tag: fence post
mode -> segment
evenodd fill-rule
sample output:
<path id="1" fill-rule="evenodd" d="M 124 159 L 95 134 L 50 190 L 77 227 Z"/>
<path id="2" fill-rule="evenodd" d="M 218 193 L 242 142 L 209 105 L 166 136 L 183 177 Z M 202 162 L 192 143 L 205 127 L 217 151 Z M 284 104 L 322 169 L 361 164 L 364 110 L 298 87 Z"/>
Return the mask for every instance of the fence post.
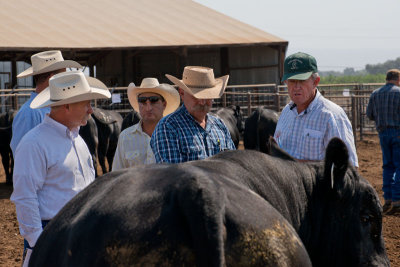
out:
<path id="1" fill-rule="evenodd" d="M 275 98 L 275 108 L 277 112 L 280 112 L 280 98 L 279 93 L 276 93 Z"/>
<path id="2" fill-rule="evenodd" d="M 222 99 L 222 105 L 225 109 L 226 107 L 226 97 L 227 99 L 226 93 L 224 93 Z"/>
<path id="3" fill-rule="evenodd" d="M 16 93 L 14 93 L 13 96 L 13 101 L 12 106 L 14 107 L 11 107 L 15 110 L 18 110 L 19 109 L 18 102 L 18 98 Z"/>
<path id="4" fill-rule="evenodd" d="M 356 116 L 357 118 L 356 112 L 356 108 L 355 97 L 353 94 L 351 97 L 352 114 L 352 120 L 351 120 L 353 131 L 355 146 L 357 141 L 356 120 Z"/>
<path id="5" fill-rule="evenodd" d="M 252 115 L 251 114 L 251 94 L 248 90 L 247 94 L 248 98 L 248 116 Z"/>

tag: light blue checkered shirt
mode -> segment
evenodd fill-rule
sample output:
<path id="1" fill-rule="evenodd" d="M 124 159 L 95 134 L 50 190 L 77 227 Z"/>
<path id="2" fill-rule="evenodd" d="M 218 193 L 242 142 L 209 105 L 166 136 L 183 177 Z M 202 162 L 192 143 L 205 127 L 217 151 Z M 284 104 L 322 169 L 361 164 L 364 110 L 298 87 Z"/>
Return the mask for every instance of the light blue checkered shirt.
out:
<path id="1" fill-rule="evenodd" d="M 323 160 L 325 156 L 325 150 L 331 138 L 337 137 L 344 141 L 349 151 L 350 161 L 353 165 L 358 167 L 358 160 L 354 143 L 354 139 L 351 124 L 346 114 L 343 109 L 334 103 L 326 99 L 317 91 L 316 97 L 304 111 L 298 114 L 297 109 L 292 102 L 285 106 L 279 119 L 276 129 L 274 137 L 280 147 L 290 154 L 293 158 L 304 160 Z"/>
<path id="2" fill-rule="evenodd" d="M 160 120 L 155 129 L 152 135 L 150 143 L 157 162 L 177 163 L 195 160 L 204 159 L 225 150 L 234 150 L 235 148 L 229 132 L 222 120 L 209 114 L 207 116 L 206 129 L 202 128 L 188 112 L 183 104 L 178 110 Z"/>

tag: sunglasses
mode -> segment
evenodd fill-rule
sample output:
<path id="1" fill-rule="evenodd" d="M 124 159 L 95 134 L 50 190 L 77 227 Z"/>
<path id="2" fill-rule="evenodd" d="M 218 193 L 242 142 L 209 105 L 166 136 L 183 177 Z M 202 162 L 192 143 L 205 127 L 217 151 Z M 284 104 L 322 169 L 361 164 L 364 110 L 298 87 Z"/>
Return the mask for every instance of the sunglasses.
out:
<path id="1" fill-rule="evenodd" d="M 139 96 L 138 98 L 138 102 L 142 104 L 145 104 L 149 99 L 150 103 L 155 103 L 163 99 L 159 96 L 148 96 L 150 97 Z"/>

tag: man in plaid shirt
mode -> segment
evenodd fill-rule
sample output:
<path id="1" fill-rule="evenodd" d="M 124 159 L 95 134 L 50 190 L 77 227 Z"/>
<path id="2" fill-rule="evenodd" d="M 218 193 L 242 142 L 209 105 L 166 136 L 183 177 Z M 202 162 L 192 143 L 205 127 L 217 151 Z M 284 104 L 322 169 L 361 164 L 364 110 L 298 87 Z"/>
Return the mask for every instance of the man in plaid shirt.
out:
<path id="1" fill-rule="evenodd" d="M 400 86 L 400 70 L 396 69 L 390 69 L 386 75 L 386 85 L 376 90 L 371 94 L 367 110 L 367 114 L 368 118 L 375 121 L 377 131 L 379 132 L 380 143 L 382 152 L 383 164 L 383 188 L 385 203 L 383 207 L 384 213 L 393 215 L 400 214 Z"/>
<path id="2" fill-rule="evenodd" d="M 228 75 L 218 78 L 214 78 L 213 70 L 205 67 L 188 66 L 184 69 L 182 81 L 168 74 L 165 76 L 179 87 L 179 91 L 183 104 L 178 110 L 160 120 L 153 133 L 150 143 L 157 163 L 159 162 L 176 163 L 202 159 L 212 156 L 224 150 L 233 150 L 235 147 L 228 130 L 222 120 L 212 115 L 208 114 L 211 108 L 213 99 L 221 97 L 226 87 L 228 79 Z"/>
<path id="3" fill-rule="evenodd" d="M 289 94 L 291 101 L 283 110 L 281 115 L 278 121 L 274 136 L 279 146 L 293 157 L 301 161 L 319 161 L 324 159 L 326 148 L 331 138 L 336 137 L 340 138 L 346 145 L 348 149 L 350 162 L 358 168 L 358 163 L 351 123 L 343 109 L 334 103 L 324 98 L 320 93 L 317 88 L 320 78 L 318 74 L 317 65 L 315 58 L 307 54 L 299 52 L 286 58 L 284 64 L 284 75 L 282 80 L 287 84 Z"/>

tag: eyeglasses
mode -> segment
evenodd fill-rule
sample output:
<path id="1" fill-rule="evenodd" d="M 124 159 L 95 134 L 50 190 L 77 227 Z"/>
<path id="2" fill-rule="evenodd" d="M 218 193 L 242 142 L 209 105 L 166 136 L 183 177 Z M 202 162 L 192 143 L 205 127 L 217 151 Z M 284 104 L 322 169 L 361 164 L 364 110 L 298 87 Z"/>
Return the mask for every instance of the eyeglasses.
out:
<path id="1" fill-rule="evenodd" d="M 163 98 L 159 96 L 148 96 L 150 97 L 139 96 L 138 98 L 138 102 L 142 104 L 145 104 L 147 101 L 148 100 L 153 104 L 157 102 Z"/>

